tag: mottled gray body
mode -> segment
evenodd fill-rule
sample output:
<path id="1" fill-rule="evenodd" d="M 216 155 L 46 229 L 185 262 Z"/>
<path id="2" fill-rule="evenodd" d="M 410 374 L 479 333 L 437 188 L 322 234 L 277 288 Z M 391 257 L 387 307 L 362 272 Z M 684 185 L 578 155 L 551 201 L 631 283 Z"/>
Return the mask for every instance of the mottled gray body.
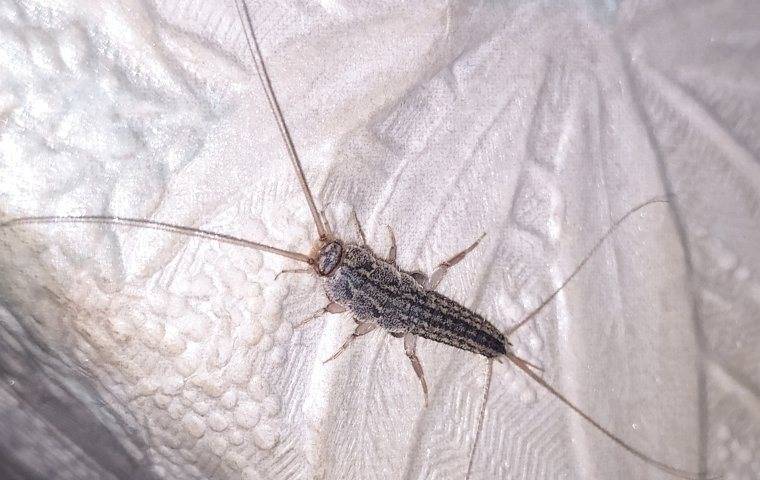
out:
<path id="1" fill-rule="evenodd" d="M 378 257 L 366 246 L 344 244 L 342 258 L 330 275 L 324 277 L 326 291 L 331 300 L 346 308 L 360 322 L 371 322 L 398 336 L 408 333 L 483 355 L 489 358 L 497 357 L 506 354 L 505 336 L 481 316 L 448 298 L 421 285 L 410 273 L 400 270 L 396 265 Z"/>

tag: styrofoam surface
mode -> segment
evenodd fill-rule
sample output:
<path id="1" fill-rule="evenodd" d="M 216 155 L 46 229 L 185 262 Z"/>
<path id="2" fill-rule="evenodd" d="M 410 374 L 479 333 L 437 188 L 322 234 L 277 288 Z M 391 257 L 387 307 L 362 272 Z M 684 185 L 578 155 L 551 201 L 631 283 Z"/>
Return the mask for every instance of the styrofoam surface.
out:
<path id="1" fill-rule="evenodd" d="M 738 1 L 535 4 L 531 2 L 294 2 L 250 4 L 264 56 L 313 190 L 341 237 L 357 240 L 349 212 L 355 207 L 374 248 L 383 253 L 389 248 L 385 224 L 395 228 L 402 268 L 427 271 L 486 232 L 485 241 L 446 277 L 439 290 L 507 329 L 554 291 L 615 219 L 655 195 L 672 194 L 672 204 L 650 206 L 628 219 L 569 286 L 530 324 L 511 337 L 518 354 L 544 367 L 546 379 L 629 444 L 673 466 L 747 479 L 760 475 L 759 359 L 760 243 L 758 224 L 760 80 L 756 4 Z M 400 341 L 379 331 L 365 337 L 334 362 L 322 365 L 354 327 L 347 315 L 329 315 L 296 332 L 291 327 L 325 303 L 318 280 L 304 275 L 273 277 L 293 263 L 261 253 L 145 231 L 83 226 L 28 226 L 0 232 L 0 373 L 0 448 L 4 478 L 463 478 L 473 444 L 485 373 L 485 359 L 423 340 L 417 346 L 432 391 L 427 409 Z M 306 252 L 316 236 L 244 47 L 241 25 L 231 2 L 107 0 L 5 1 L 0 4 L 0 215 L 105 214 L 136 216 L 211 229 Z M 497 364 L 471 478 L 671 478 L 621 450 L 508 365 Z"/>

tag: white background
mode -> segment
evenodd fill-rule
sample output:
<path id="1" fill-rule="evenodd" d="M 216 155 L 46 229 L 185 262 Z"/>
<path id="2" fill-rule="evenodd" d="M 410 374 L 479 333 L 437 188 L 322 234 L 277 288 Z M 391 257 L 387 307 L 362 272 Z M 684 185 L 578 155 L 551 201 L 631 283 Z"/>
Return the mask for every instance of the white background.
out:
<path id="1" fill-rule="evenodd" d="M 355 208 L 373 246 L 383 255 L 388 247 L 386 223 L 395 229 L 402 268 L 427 271 L 486 232 L 482 245 L 451 271 L 439 289 L 506 330 L 557 288 L 614 220 L 654 195 L 671 194 L 671 204 L 650 206 L 628 220 L 548 308 L 511 338 L 518 354 L 545 367 L 545 378 L 632 446 L 675 467 L 740 479 L 760 476 L 760 358 L 760 268 L 758 214 L 760 139 L 760 16 L 755 1 L 659 2 L 390 2 L 254 3 L 250 5 L 269 71 L 318 202 L 343 238 L 357 240 L 348 215 Z M 273 277 L 294 263 L 251 251 L 144 231 L 76 226 L 28 226 L 0 231 L 0 448 L 4 478 L 52 477 L 61 478 L 462 478 L 466 470 L 485 378 L 485 359 L 422 339 L 417 346 L 432 392 L 427 409 L 400 341 L 378 331 L 362 339 L 336 361 L 323 365 L 355 325 L 347 315 L 329 315 L 294 333 L 292 326 L 325 303 L 318 280 L 305 276 Z M 245 50 L 240 22 L 231 2 L 106 0 L 5 1 L 0 2 L 0 215 L 5 219 L 23 215 L 104 214 L 135 216 L 212 229 L 307 253 L 316 234 Z M 511 367 L 497 363 L 483 430 L 474 458 L 472 478 L 671 478 L 618 448 Z"/>

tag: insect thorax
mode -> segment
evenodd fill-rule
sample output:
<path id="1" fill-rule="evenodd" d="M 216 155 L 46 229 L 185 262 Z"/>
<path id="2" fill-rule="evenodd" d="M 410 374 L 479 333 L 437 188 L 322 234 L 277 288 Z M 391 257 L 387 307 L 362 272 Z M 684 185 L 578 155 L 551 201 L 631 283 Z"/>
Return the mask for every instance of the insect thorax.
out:
<path id="1" fill-rule="evenodd" d="M 325 280 L 325 289 L 329 298 L 345 307 L 357 320 L 374 323 L 392 332 L 408 331 L 408 321 L 399 318 L 399 310 L 394 300 L 418 294 L 423 290 L 413 279 L 388 262 L 379 258 L 366 246 L 345 243 L 342 247 L 342 257 L 332 273 Z"/>

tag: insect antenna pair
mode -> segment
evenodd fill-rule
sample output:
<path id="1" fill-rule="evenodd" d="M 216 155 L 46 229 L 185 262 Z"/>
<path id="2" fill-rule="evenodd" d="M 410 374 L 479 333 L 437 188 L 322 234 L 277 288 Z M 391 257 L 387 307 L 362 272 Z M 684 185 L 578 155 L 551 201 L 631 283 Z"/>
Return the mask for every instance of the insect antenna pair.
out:
<path id="1" fill-rule="evenodd" d="M 317 242 L 308 255 L 221 233 L 147 219 L 99 215 L 57 216 L 24 216 L 0 223 L 0 227 L 8 228 L 28 224 L 99 224 L 156 230 L 267 252 L 304 263 L 325 281 L 325 290 L 331 302 L 321 311 L 333 313 L 349 311 L 359 324 L 354 333 L 332 359 L 355 338 L 381 326 L 393 335 L 404 339 L 405 351 L 421 383 L 427 400 L 427 386 L 421 364 L 415 353 L 415 340 L 419 336 L 483 355 L 487 358 L 487 377 L 474 440 L 468 459 L 467 477 L 470 476 L 483 424 L 493 370 L 493 360 L 509 362 L 602 433 L 629 453 L 660 470 L 680 478 L 700 478 L 700 475 L 672 467 L 649 456 L 631 446 L 597 422 L 541 377 L 538 367 L 517 356 L 510 347 L 507 337 L 532 320 L 582 269 L 602 245 L 628 217 L 651 204 L 667 203 L 667 199 L 655 198 L 636 206 L 612 224 L 573 271 L 550 296 L 518 323 L 503 333 L 480 316 L 434 290 L 447 271 L 476 246 L 477 242 L 442 264 L 428 277 L 403 271 L 395 265 L 395 240 L 391 232 L 392 246 L 386 258 L 377 257 L 367 246 L 362 232 L 363 245 L 346 243 L 336 237 L 318 209 L 303 171 L 295 146 L 276 97 L 254 32 L 249 10 L 243 0 L 236 0 L 235 5 L 245 33 L 246 44 L 290 161 L 308 205 L 317 233 Z M 406 298 L 404 308 L 390 307 L 390 299 Z"/>
<path id="2" fill-rule="evenodd" d="M 278 255 L 308 264 L 315 268 L 316 261 L 314 257 L 221 233 L 201 229 L 145 219 L 111 216 L 85 215 L 83 216 L 36 216 L 20 217 L 0 223 L 0 228 L 8 228 L 28 224 L 99 224 L 155 230 L 214 241 L 235 246 L 253 249 Z M 509 351 L 502 357 L 487 358 L 487 377 L 477 423 L 475 438 L 469 456 L 466 478 L 470 477 L 474 459 L 483 425 L 493 371 L 493 360 L 501 361 L 505 358 L 539 385 L 589 423 L 604 435 L 626 451 L 647 463 L 676 477 L 688 479 L 706 478 L 702 475 L 678 469 L 654 459 L 628 444 L 600 424 L 542 378 L 536 372 L 542 369 Z M 560 286 L 539 305 L 515 325 L 506 331 L 506 335 L 510 335 L 527 324 L 567 286 L 593 256 L 603 243 L 625 219 L 647 206 L 658 203 L 667 203 L 667 200 L 656 198 L 643 203 L 632 209 L 613 223 Z M 318 313 L 334 313 L 326 307 Z M 327 360 L 333 360 L 341 350 Z"/>

